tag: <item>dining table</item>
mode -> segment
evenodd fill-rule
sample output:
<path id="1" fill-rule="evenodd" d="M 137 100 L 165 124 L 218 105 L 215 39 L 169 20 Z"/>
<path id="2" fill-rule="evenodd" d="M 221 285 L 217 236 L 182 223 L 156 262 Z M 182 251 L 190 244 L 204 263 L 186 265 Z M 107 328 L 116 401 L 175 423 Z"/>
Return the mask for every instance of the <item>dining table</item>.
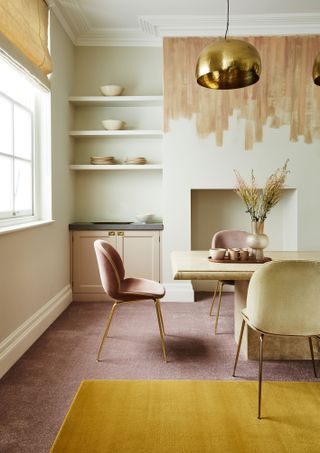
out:
<path id="1" fill-rule="evenodd" d="M 174 251 L 170 254 L 174 280 L 231 280 L 235 282 L 234 289 L 234 330 L 235 342 L 238 342 L 239 334 L 242 321 L 242 316 L 241 312 L 246 306 L 247 293 L 250 279 L 255 271 L 265 264 L 262 262 L 255 262 L 251 261 L 235 262 L 228 260 L 217 262 L 209 260 L 208 251 Z M 308 341 L 304 338 L 298 337 L 288 337 L 268 336 L 265 341 L 264 354 L 264 358 L 268 360 L 286 360 L 311 359 Z M 264 255 L 274 261 L 291 260 L 320 261 L 320 251 L 266 251 Z M 257 360 L 259 355 L 259 334 L 246 326 L 244 333 L 241 349 L 244 358 L 251 360 Z M 319 357 L 319 344 L 318 343 L 315 349 L 317 357 Z M 216 334 L 224 335 L 224 331 Z M 299 286 L 299 280 L 295 283 Z M 211 329 L 214 330 L 214 322 Z"/>

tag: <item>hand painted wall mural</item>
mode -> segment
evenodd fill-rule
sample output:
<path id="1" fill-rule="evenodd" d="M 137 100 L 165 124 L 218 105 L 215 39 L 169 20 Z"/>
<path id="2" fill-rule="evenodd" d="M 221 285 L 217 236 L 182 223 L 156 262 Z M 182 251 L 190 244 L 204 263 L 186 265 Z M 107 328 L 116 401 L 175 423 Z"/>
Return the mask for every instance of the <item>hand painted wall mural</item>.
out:
<path id="1" fill-rule="evenodd" d="M 216 38 L 164 38 L 164 132 L 170 131 L 170 121 L 182 118 L 190 119 L 195 115 L 197 134 L 203 138 L 214 132 L 217 146 L 223 146 L 223 134 L 229 127 L 229 119 L 234 114 L 245 122 L 245 139 L 243 146 L 246 151 L 253 148 L 254 143 L 263 141 L 263 127 L 279 128 L 284 125 L 290 126 L 288 140 L 295 142 L 302 136 L 306 144 L 320 138 L 320 87 L 314 84 L 312 78 L 312 68 L 314 60 L 320 50 L 320 35 L 311 36 L 282 36 L 241 38 L 253 44 L 260 53 L 262 64 L 262 72 L 259 82 L 249 87 L 235 90 L 217 91 L 204 88 L 198 85 L 195 78 L 195 66 L 200 51 Z"/>

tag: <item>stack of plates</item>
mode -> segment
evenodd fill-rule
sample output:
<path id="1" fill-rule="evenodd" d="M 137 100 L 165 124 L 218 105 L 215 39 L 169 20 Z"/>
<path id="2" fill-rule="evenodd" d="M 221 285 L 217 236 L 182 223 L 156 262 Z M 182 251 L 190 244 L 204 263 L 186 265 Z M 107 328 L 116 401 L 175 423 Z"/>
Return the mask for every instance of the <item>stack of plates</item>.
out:
<path id="1" fill-rule="evenodd" d="M 133 158 L 128 158 L 123 162 L 126 164 L 132 164 L 139 165 L 146 164 L 147 162 L 147 160 L 143 157 L 137 157 Z"/>
<path id="2" fill-rule="evenodd" d="M 115 164 L 116 162 L 113 156 L 108 156 L 104 157 L 92 157 L 90 158 L 90 162 L 91 164 L 100 165 L 108 165 Z"/>

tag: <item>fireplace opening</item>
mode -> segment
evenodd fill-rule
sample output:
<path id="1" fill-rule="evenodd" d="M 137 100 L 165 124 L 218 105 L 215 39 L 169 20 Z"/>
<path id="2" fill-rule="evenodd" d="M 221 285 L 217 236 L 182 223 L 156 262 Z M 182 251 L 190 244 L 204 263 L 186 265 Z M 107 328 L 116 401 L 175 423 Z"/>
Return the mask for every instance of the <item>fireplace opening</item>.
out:
<path id="1" fill-rule="evenodd" d="M 226 229 L 238 229 L 250 232 L 251 220 L 249 214 L 245 212 L 245 207 L 241 200 L 236 194 L 233 188 L 228 189 L 191 189 L 191 250 L 209 250 L 211 243 L 211 239 L 215 232 Z M 294 188 L 285 188 L 278 204 L 274 207 L 270 211 L 265 222 L 265 228 L 264 232 L 269 236 L 269 244 L 265 251 L 266 256 L 268 250 L 278 251 L 285 250 L 297 250 L 297 190 Z M 205 285 L 200 282 L 193 282 L 194 288 L 198 290 L 205 290 Z M 209 287 L 213 287 L 212 282 Z"/>

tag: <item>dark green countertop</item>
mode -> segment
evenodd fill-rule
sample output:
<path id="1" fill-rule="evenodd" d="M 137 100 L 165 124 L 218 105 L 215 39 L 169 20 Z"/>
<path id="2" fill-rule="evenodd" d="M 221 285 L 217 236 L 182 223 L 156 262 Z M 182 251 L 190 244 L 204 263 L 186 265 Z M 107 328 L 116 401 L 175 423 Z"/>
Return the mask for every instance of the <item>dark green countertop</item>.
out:
<path id="1" fill-rule="evenodd" d="M 108 222 L 77 222 L 69 224 L 69 230 L 163 230 L 165 226 L 161 223 L 150 223 L 128 222 L 114 222 L 116 223 Z"/>

